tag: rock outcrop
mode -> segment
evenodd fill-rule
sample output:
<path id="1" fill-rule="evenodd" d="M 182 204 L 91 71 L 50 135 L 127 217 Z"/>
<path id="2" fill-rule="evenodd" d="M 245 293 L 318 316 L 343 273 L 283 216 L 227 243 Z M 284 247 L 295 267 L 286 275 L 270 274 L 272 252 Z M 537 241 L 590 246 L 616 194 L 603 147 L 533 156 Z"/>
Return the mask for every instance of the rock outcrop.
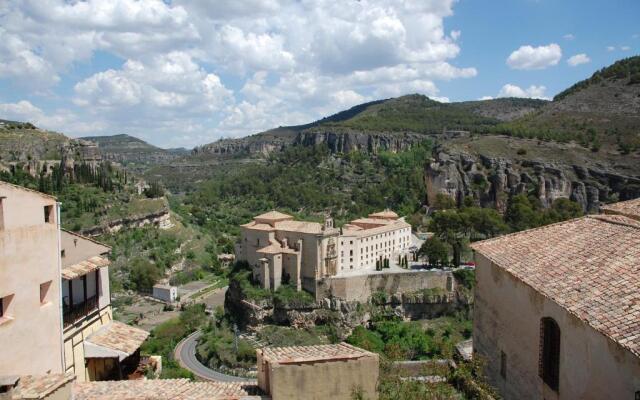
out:
<path id="1" fill-rule="evenodd" d="M 326 145 L 332 153 L 348 153 L 352 151 L 360 151 L 372 153 L 376 153 L 379 151 L 390 151 L 395 152 L 407 150 L 413 145 L 421 142 L 427 139 L 427 135 L 408 132 L 364 132 L 355 130 L 341 129 L 332 129 L 323 127 L 310 129 L 300 132 L 295 139 L 294 143 L 306 146 Z"/>
<path id="2" fill-rule="evenodd" d="M 170 218 L 170 212 L 168 208 L 164 208 L 154 213 L 132 216 L 125 218 L 109 221 L 101 225 L 83 229 L 80 233 L 86 236 L 98 236 L 107 233 L 114 233 L 119 231 L 124 228 L 130 228 L 143 227 L 147 225 L 153 225 L 164 230 L 169 229 L 174 226 Z"/>
<path id="3" fill-rule="evenodd" d="M 434 159 L 426 166 L 425 181 L 427 192 L 427 204 L 433 207 L 438 193 L 445 193 L 460 203 L 467 196 L 471 196 L 483 206 L 495 207 L 500 211 L 505 211 L 507 199 L 511 196 L 521 194 L 534 194 L 546 208 L 559 198 L 567 198 L 579 203 L 585 212 L 598 212 L 601 203 L 613 199 L 625 200 L 640 196 L 640 177 L 625 175 L 590 166 L 561 164 L 537 160 L 517 159 L 508 159 L 483 155 L 477 156 L 438 147 L 434 153 Z"/>

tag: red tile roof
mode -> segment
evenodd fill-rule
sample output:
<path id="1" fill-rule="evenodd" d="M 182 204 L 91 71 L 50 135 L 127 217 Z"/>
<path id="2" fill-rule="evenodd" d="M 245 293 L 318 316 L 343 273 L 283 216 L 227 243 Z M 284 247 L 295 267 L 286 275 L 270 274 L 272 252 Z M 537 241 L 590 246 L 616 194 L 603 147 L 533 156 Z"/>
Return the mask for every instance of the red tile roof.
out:
<path id="1" fill-rule="evenodd" d="M 243 383 L 239 382 L 193 382 L 187 379 L 160 379 L 154 380 L 108 381 L 78 383 L 74 384 L 74 400 L 158 400 L 163 399 L 188 400 L 236 400 L 258 398 L 262 397 L 253 397 L 259 390 L 256 382 Z"/>
<path id="2" fill-rule="evenodd" d="M 608 214 L 617 214 L 624 215 L 637 220 L 640 220 L 640 198 L 637 199 L 615 203 L 614 204 L 606 205 L 601 207 L 602 211 Z"/>
<path id="3" fill-rule="evenodd" d="M 307 346 L 273 347 L 266 347 L 258 351 L 262 351 L 263 357 L 266 361 L 276 362 L 281 364 L 292 363 L 307 363 L 311 362 L 335 360 L 355 359 L 367 356 L 373 356 L 373 353 L 345 343 L 338 344 Z"/>
<path id="4" fill-rule="evenodd" d="M 640 358 L 640 222 L 620 215 L 601 215 L 585 217 L 475 243 L 471 247 L 503 269 L 533 288 Z"/>

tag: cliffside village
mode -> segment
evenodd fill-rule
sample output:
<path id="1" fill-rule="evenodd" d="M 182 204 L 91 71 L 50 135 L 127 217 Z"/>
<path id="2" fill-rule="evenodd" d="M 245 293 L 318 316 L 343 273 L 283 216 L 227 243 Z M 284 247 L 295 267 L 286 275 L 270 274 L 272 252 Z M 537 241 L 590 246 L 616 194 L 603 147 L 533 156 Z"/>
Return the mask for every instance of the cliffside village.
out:
<path id="1" fill-rule="evenodd" d="M 161 368 L 162 358 L 140 354 L 140 347 L 149 334 L 145 331 L 113 320 L 109 286 L 109 247 L 60 228 L 59 205 L 53 197 L 0 181 L 0 344 L 3 350 L 0 365 L 0 399 L 168 399 L 351 399 L 355 388 L 367 399 L 377 399 L 378 355 L 344 343 L 313 346 L 268 347 L 257 349 L 257 381 L 230 382 L 148 379 L 136 373 L 142 363 Z M 488 381 L 506 399 L 544 398 L 549 399 L 640 399 L 640 199 L 604 206 L 601 213 L 475 243 L 476 278 L 472 356 L 483 361 Z M 295 221 L 291 216 L 274 211 L 256 217 L 242 228 L 236 258 L 248 261 L 263 288 L 275 290 L 285 281 L 319 296 L 327 292 L 319 289 L 323 281 L 376 274 L 376 263 L 394 263 L 411 252 L 411 227 L 392 211 L 387 210 L 353 221 L 338 229 L 329 218 L 323 224 Z M 338 290 L 331 286 L 331 296 Z"/>

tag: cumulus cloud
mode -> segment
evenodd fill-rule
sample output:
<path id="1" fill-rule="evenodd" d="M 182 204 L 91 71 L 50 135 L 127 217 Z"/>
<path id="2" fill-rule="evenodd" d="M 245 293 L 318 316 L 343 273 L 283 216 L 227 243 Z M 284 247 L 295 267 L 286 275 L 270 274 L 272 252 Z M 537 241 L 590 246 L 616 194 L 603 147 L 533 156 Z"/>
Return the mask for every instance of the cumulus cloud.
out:
<path id="1" fill-rule="evenodd" d="M 453 14 L 454 0 L 397 1 L 367 0 L 345 2 L 278 0 L 216 1 L 214 6 L 207 0 L 95 0 L 77 1 L 55 0 L 9 0 L 0 5 L 0 78 L 15 83 L 55 90 L 61 80 L 70 79 L 70 71 L 93 58 L 98 53 L 106 53 L 122 61 L 94 71 L 77 82 L 70 82 L 73 90 L 68 106 L 90 126 L 92 120 L 103 132 L 122 131 L 138 134 L 158 144 L 174 145 L 188 137 L 187 145 L 211 141 L 220 136 L 239 136 L 281 125 L 307 122 L 365 101 L 416 92 L 445 101 L 447 97 L 438 89 L 438 82 L 477 76 L 477 69 L 468 65 L 455 66 L 452 62 L 460 52 L 461 30 L 444 30 L 444 20 Z"/>
<path id="2" fill-rule="evenodd" d="M 543 69 L 552 66 L 557 65 L 562 56 L 562 51 L 559 45 L 554 43 L 548 45 L 535 47 L 528 45 L 523 46 L 511 53 L 507 60 L 507 64 L 513 69 L 528 70 Z"/>
<path id="3" fill-rule="evenodd" d="M 620 50 L 624 51 L 628 51 L 632 49 L 631 48 L 630 46 L 622 46 L 621 45 Z"/>
<path id="4" fill-rule="evenodd" d="M 105 128 L 105 123 L 98 121 L 83 121 L 74 113 L 65 109 L 59 109 L 47 113 L 27 100 L 23 100 L 13 103 L 0 103 L 0 118 L 4 119 L 30 122 L 41 128 L 66 132 L 70 130 L 77 134 L 84 134 L 97 131 Z"/>
<path id="5" fill-rule="evenodd" d="M 616 48 L 613 46 L 607 46 L 606 49 L 608 52 L 612 52 L 615 51 Z"/>
<path id="6" fill-rule="evenodd" d="M 546 87 L 541 85 L 541 86 L 532 85 L 525 89 L 513 84 L 505 84 L 501 89 L 497 96 L 498 97 L 512 97 L 525 98 L 544 99 L 548 101 L 549 97 L 545 95 Z"/>
<path id="7" fill-rule="evenodd" d="M 568 65 L 572 66 L 573 67 L 583 64 L 589 63 L 592 60 L 584 53 L 574 55 L 567 60 Z"/>
<path id="8" fill-rule="evenodd" d="M 575 36 L 573 34 L 569 33 L 564 35 L 563 34 L 563 38 L 566 40 L 570 41 L 575 39 Z"/>

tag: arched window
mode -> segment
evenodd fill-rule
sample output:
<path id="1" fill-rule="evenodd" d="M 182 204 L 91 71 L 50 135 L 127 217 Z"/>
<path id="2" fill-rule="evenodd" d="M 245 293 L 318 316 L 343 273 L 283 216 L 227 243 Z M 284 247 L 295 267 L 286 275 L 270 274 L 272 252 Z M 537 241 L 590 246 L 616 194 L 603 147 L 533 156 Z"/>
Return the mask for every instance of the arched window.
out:
<path id="1" fill-rule="evenodd" d="M 558 391 L 559 383 L 560 352 L 561 336 L 560 328 L 554 319 L 549 317 L 541 318 L 540 331 L 539 369 L 539 375 L 548 386 L 555 391 Z"/>

